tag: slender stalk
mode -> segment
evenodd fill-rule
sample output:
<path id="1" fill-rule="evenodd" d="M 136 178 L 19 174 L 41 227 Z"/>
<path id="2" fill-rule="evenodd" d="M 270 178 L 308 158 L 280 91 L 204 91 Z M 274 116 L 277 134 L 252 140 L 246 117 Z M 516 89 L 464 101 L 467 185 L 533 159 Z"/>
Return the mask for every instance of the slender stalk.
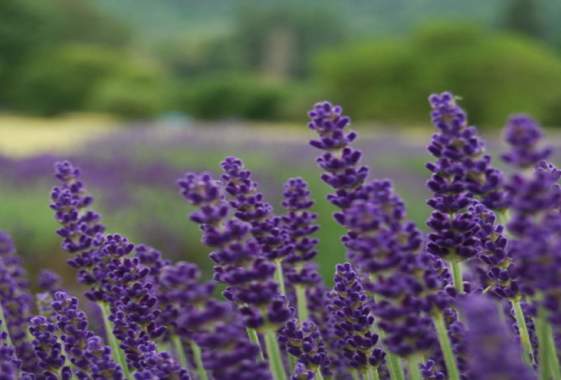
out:
<path id="1" fill-rule="evenodd" d="M 265 340 L 268 358 L 269 366 L 271 372 L 274 380 L 286 380 L 286 376 L 281 356 L 281 353 L 278 344 L 276 334 L 274 330 L 269 328 L 270 329 L 265 330 Z"/>
<path id="2" fill-rule="evenodd" d="M 351 371 L 352 379 L 355 380 L 361 380 L 361 378 L 357 370 L 356 369 L 352 369 Z"/>
<path id="3" fill-rule="evenodd" d="M 448 374 L 448 380 L 459 380 L 460 378 L 459 372 L 455 356 L 453 352 L 451 343 L 446 326 L 444 319 L 440 311 L 436 311 L 433 315 L 433 322 L 435 326 L 441 350 L 443 354 L 446 367 Z"/>
<path id="4" fill-rule="evenodd" d="M 409 375 L 409 380 L 422 380 L 423 378 L 421 374 L 420 367 L 420 363 L 421 361 L 419 356 L 415 355 L 414 355 L 409 358 L 408 358 L 407 362 Z"/>
<path id="5" fill-rule="evenodd" d="M 128 367 L 125 357 L 124 353 L 121 349 L 117 340 L 113 332 L 113 324 L 109 318 L 110 313 L 109 306 L 106 302 L 99 302 L 98 304 L 101 310 L 105 329 L 108 341 L 111 348 L 113 358 L 121 367 L 126 378 L 132 380 L 132 376 Z"/>
<path id="6" fill-rule="evenodd" d="M 171 341 L 175 352 L 179 361 L 180 365 L 184 368 L 188 368 L 188 362 L 185 353 L 184 347 L 180 337 L 176 335 L 172 335 L 171 337 Z"/>
<path id="7" fill-rule="evenodd" d="M 549 367 L 551 378 L 556 379 L 561 379 L 561 369 L 558 356 L 552 328 L 550 323 L 546 322 L 547 332 L 547 346 Z"/>
<path id="8" fill-rule="evenodd" d="M 261 360 L 265 360 L 260 343 L 258 334 L 256 330 L 252 328 L 246 328 L 247 334 L 251 342 L 259 348 L 259 352 L 260 358 Z"/>
<path id="9" fill-rule="evenodd" d="M 196 367 L 196 371 L 198 375 L 199 380 L 208 380 L 208 376 L 203 364 L 201 350 L 199 346 L 194 342 L 191 342 L 190 344 L 194 359 Z"/>
<path id="10" fill-rule="evenodd" d="M 322 368 L 318 367 L 315 373 L 315 379 L 318 380 L 324 380 L 323 373 L 322 375 L 321 369 Z"/>
<path id="11" fill-rule="evenodd" d="M 404 377 L 403 370 L 400 364 L 400 360 L 398 356 L 392 353 L 388 352 L 387 352 L 386 356 L 388 369 L 390 374 L 390 379 L 393 380 L 404 380 Z"/>
<path id="12" fill-rule="evenodd" d="M 295 289 L 297 301 L 298 319 L 302 322 L 308 319 L 309 317 L 308 305 L 307 304 L 306 289 L 303 285 L 299 284 L 295 284 Z"/>
<path id="13" fill-rule="evenodd" d="M 0 304 L 0 323 L 1 321 L 0 331 L 6 333 L 6 338 L 8 345 L 12 346 L 13 348 L 13 343 L 10 336 L 9 332 L 8 327 L 3 309 L 3 308 Z"/>
<path id="14" fill-rule="evenodd" d="M 378 369 L 374 367 L 370 366 L 368 366 L 366 371 L 365 374 L 365 379 L 368 380 L 380 380 L 379 374 L 378 373 Z"/>
<path id="15" fill-rule="evenodd" d="M 391 380 L 404 380 L 403 370 L 400 364 L 400 360 L 398 356 L 392 353 L 388 350 L 386 350 L 386 364 L 388 368 Z M 384 331 L 380 329 L 380 330 L 376 329 L 375 325 L 372 325 L 372 331 L 379 336 L 380 340 L 384 340 Z"/>
<path id="16" fill-rule="evenodd" d="M 278 284 L 280 288 L 281 295 L 286 296 L 286 291 L 283 272 L 282 265 L 282 259 L 276 259 L 275 262 L 276 267 L 275 274 L 275 279 Z"/>
<path id="17" fill-rule="evenodd" d="M 536 326 L 536 332 L 538 340 L 538 346 L 539 380 L 549 380 L 549 368 L 548 341 L 548 328 L 546 320 L 546 312 L 541 307 L 538 311 L 538 315 L 535 322 Z"/>
<path id="18" fill-rule="evenodd" d="M 457 292 L 460 294 L 464 292 L 463 278 L 462 271 L 462 265 L 460 261 L 454 260 L 450 262 L 451 267 L 453 276 L 453 280 L 454 286 Z"/>
<path id="19" fill-rule="evenodd" d="M 514 310 L 515 317 L 519 332 L 521 344 L 523 349 L 523 357 L 526 363 L 527 363 L 531 366 L 533 361 L 532 358 L 532 347 L 524 313 L 521 307 L 520 300 L 518 299 L 511 300 L 511 304 Z"/>

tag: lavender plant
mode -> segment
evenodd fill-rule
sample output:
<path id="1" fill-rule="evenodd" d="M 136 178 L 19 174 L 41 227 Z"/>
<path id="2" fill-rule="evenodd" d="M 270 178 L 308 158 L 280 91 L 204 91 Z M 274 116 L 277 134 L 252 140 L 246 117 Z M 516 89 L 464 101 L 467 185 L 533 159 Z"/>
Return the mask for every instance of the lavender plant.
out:
<path id="1" fill-rule="evenodd" d="M 318 136 L 309 143 L 322 152 L 316 162 L 323 171 L 321 178 L 332 190 L 327 198 L 337 209 L 332 218 L 346 230 L 340 240 L 349 260 L 336 266 L 332 289 L 323 282 L 314 261 L 320 253 L 314 235 L 319 228 L 310 189 L 302 178 L 290 178 L 284 186 L 281 212 L 266 201 L 249 169 L 236 157 L 227 157 L 221 164 L 222 174 L 188 173 L 178 181 L 182 195 L 191 207 L 190 220 L 199 225 L 213 265 L 213 279 L 206 282 L 196 264 L 170 261 L 155 248 L 129 241 L 125 235 L 107 232 L 77 169 L 69 162 L 56 163 L 55 176 L 59 182 L 51 194 L 51 207 L 59 224 L 63 250 L 70 254 L 68 264 L 75 269 L 87 301 L 97 304 L 106 333 L 99 335 L 90 328 L 89 316 L 79 308 L 79 300 L 67 292 L 56 273 L 45 271 L 39 275 L 36 300 L 30 292 L 27 275 L 8 235 L 0 232 L 0 380 L 24 379 L 231 380 L 339 379 L 368 380 L 436 380 L 561 379 L 557 338 L 561 332 L 561 274 L 558 269 L 561 258 L 561 171 L 547 160 L 553 151 L 541 143 L 543 134 L 535 121 L 521 114 L 509 119 L 504 134 L 510 149 L 501 158 L 515 170 L 509 177 L 495 167 L 482 139 L 450 92 L 430 96 L 431 118 L 437 130 L 427 150 L 436 158 L 428 164 L 431 215 L 427 222 L 430 232 L 425 233 L 408 219 L 405 204 L 387 179 L 369 178 L 370 169 L 360 163 L 363 153 L 352 145 L 359 135 L 348 129 L 350 121 L 339 106 L 318 102 L 309 113 L 311 130 Z"/>

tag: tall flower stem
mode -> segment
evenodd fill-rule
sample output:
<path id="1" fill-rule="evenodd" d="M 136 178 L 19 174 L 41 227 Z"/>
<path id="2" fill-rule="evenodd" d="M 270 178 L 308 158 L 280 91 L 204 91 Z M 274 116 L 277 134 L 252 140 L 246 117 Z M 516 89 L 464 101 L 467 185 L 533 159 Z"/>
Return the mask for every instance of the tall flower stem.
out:
<path id="1" fill-rule="evenodd" d="M 377 368 L 371 367 L 373 366 L 368 366 L 368 369 L 366 370 L 364 378 L 367 380 L 380 380 L 380 379 Z"/>
<path id="2" fill-rule="evenodd" d="M 459 371 L 457 366 L 457 362 L 453 352 L 451 343 L 446 326 L 442 313 L 440 311 L 436 311 L 433 315 L 433 322 L 435 326 L 441 350 L 443 354 L 449 380 L 460 380 Z"/>
<path id="3" fill-rule="evenodd" d="M 102 314 L 103 321 L 108 341 L 111 348 L 113 358 L 121 367 L 126 378 L 130 380 L 133 378 L 128 367 L 125 357 L 124 353 L 121 349 L 119 345 L 118 341 L 113 332 L 113 324 L 109 318 L 110 313 L 109 306 L 106 302 L 99 302 L 98 304 L 101 310 Z"/>
<path id="4" fill-rule="evenodd" d="M 277 339 L 276 334 L 274 329 L 270 328 L 266 329 L 264 334 L 268 358 L 269 366 L 270 370 L 273 375 L 273 380 L 286 380 L 286 376 L 283 364 L 280 350 Z"/>
<path id="5" fill-rule="evenodd" d="M 208 376 L 204 367 L 203 363 L 201 350 L 199 346 L 194 342 L 191 342 L 191 350 L 192 350 L 195 363 L 196 367 L 196 371 L 198 375 L 199 380 L 208 380 Z"/>
<path id="6" fill-rule="evenodd" d="M 259 348 L 259 355 L 261 360 L 264 360 L 264 357 L 259 338 L 258 334 L 256 330 L 252 328 L 246 328 L 247 334 L 250 341 Z"/>
<path id="7" fill-rule="evenodd" d="M 460 294 L 464 292 L 463 279 L 462 270 L 462 266 L 461 262 L 457 260 L 454 260 L 450 262 L 450 263 L 452 271 L 453 279 L 454 286 L 457 292 Z"/>
<path id="8" fill-rule="evenodd" d="M 275 279 L 279 286 L 281 295 L 286 297 L 286 291 L 284 278 L 282 266 L 282 259 L 278 259 L 274 260 L 276 266 L 275 275 Z"/>
<path id="9" fill-rule="evenodd" d="M 549 367 L 548 342 L 548 333 L 547 316 L 545 310 L 540 308 L 538 315 L 536 319 L 536 330 L 538 341 L 538 346 L 539 380 L 549 380 Z"/>
<path id="10" fill-rule="evenodd" d="M 520 300 L 518 299 L 512 299 L 511 303 L 514 310 L 515 317 L 519 332 L 520 337 L 521 345 L 523 349 L 523 357 L 526 363 L 532 366 L 532 347 L 524 313 L 521 307 Z"/>
<path id="11" fill-rule="evenodd" d="M 423 378 L 421 374 L 420 367 L 421 359 L 418 355 L 414 355 L 407 359 L 409 378 L 411 380 L 422 380 Z"/>
<path id="12" fill-rule="evenodd" d="M 561 379 L 561 369 L 560 365 L 556 346 L 552 328 L 550 323 L 546 322 L 547 332 L 547 352 L 549 365 L 549 369 L 551 376 L 551 378 L 556 379 Z"/>
<path id="13" fill-rule="evenodd" d="M 8 327 L 3 309 L 3 308 L 0 304 L 0 324 L 1 322 L 0 328 L 0 332 L 5 332 L 6 334 L 7 343 L 11 346 L 13 346 L 13 343 L 10 336 L 9 332 Z"/>
<path id="14" fill-rule="evenodd" d="M 318 380 L 324 380 L 323 373 L 322 375 L 321 369 L 322 368 L 318 367 L 315 373 L 315 379 Z"/>
<path id="15" fill-rule="evenodd" d="M 309 316 L 306 294 L 306 288 L 300 284 L 295 284 L 295 290 L 297 302 L 298 319 L 302 322 L 308 320 Z"/>
<path id="16" fill-rule="evenodd" d="M 172 344 L 180 364 L 183 368 L 188 368 L 188 362 L 185 353 L 182 341 L 181 340 L 178 335 L 172 335 L 171 338 Z"/>
<path id="17" fill-rule="evenodd" d="M 404 376 L 402 368 L 400 364 L 400 360 L 398 356 L 392 353 L 388 350 L 386 350 L 386 364 L 388 368 L 391 380 L 404 380 Z M 372 331 L 378 335 L 382 341 L 384 337 L 383 330 L 375 328 L 374 324 L 372 327 Z"/>

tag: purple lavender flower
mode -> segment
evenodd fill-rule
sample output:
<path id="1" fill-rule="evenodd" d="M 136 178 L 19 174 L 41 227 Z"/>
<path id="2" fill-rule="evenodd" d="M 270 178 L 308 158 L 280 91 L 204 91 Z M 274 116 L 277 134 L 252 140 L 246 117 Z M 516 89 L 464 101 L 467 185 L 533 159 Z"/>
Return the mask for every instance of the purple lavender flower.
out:
<path id="1" fill-rule="evenodd" d="M 251 172 L 245 168 L 243 162 L 239 159 L 235 157 L 227 157 L 221 164 L 223 170 L 222 179 L 226 191 L 230 198 L 230 205 L 235 211 L 235 216 L 251 225 L 251 233 L 261 246 L 262 253 L 270 260 L 276 260 L 285 258 L 292 250 L 288 235 L 281 223 L 281 218 L 274 216 L 272 206 L 264 200 L 263 194 L 258 191 L 257 185 L 251 177 Z"/>
<path id="2" fill-rule="evenodd" d="M 404 204 L 394 192 L 388 180 L 371 182 L 363 187 L 363 193 L 369 195 L 366 200 L 355 200 L 350 207 L 336 214 L 338 221 L 349 230 L 342 240 L 348 250 L 349 259 L 364 276 L 363 281 L 377 302 L 373 306 L 373 311 L 378 319 L 377 324 L 385 333 L 384 343 L 389 351 L 404 357 L 417 352 L 429 351 L 436 343 L 430 312 L 435 308 L 445 308 L 449 303 L 450 297 L 443 293 L 443 287 L 448 285 L 442 280 L 433 263 L 437 258 L 429 258 L 427 253 L 421 253 L 422 237 L 414 224 L 406 220 Z"/>
<path id="3" fill-rule="evenodd" d="M 490 210 L 482 204 L 473 205 L 473 213 L 478 216 L 479 224 L 478 238 L 481 243 L 481 248 L 478 256 L 484 265 L 476 267 L 480 274 L 484 290 L 488 290 L 494 295 L 498 297 L 512 299 L 518 296 L 520 292 L 520 287 L 517 279 L 515 275 L 515 269 L 512 262 L 511 252 L 507 249 L 507 240 L 505 236 L 504 226 L 496 223 L 496 215 Z"/>
<path id="4" fill-rule="evenodd" d="M 251 225 L 236 218 L 228 218 L 228 207 L 221 190 L 219 183 L 213 179 L 209 174 L 187 174 L 179 182 L 184 197 L 192 204 L 200 208 L 191 215 L 191 220 L 202 225 L 203 233 L 203 243 L 215 249 L 209 256 L 215 262 L 214 271 L 214 279 L 228 285 L 224 293 L 226 298 L 239 304 L 246 321 L 246 325 L 253 328 L 262 327 L 267 321 L 276 324 L 281 324 L 289 318 L 289 312 L 284 304 L 284 300 L 279 294 L 278 284 L 273 280 L 275 266 L 262 255 L 261 246 L 251 235 L 252 229 Z"/>
<path id="5" fill-rule="evenodd" d="M 17 359 L 14 348 L 11 344 L 11 341 L 8 335 L 4 330 L 4 326 L 2 326 L 3 321 L 0 321 L 0 380 L 12 380 L 17 379 L 19 373 L 19 369 L 21 362 Z"/>
<path id="6" fill-rule="evenodd" d="M 280 332 L 280 342 L 290 354 L 298 359 L 298 363 L 304 365 L 305 368 L 314 373 L 320 368 L 330 367 L 325 346 L 318 328 L 313 321 L 307 321 L 301 322 L 296 319 L 289 320 Z"/>
<path id="7" fill-rule="evenodd" d="M 217 380 L 228 380 L 232 379 L 249 380 L 271 380 L 272 378 L 266 363 L 258 360 L 259 348 L 249 342 L 245 330 L 238 320 L 237 315 L 232 308 L 224 310 L 227 305 L 223 304 L 223 311 L 222 318 L 216 320 L 213 330 L 199 335 L 196 340 L 199 345 L 203 348 L 203 360 L 205 364 L 205 368 L 211 373 L 213 378 Z"/>
<path id="8" fill-rule="evenodd" d="M 343 209 L 351 205 L 354 200 L 360 197 L 360 189 L 368 174 L 368 168 L 364 166 L 359 166 L 358 163 L 362 155 L 360 151 L 349 145 L 356 139 L 357 135 L 354 131 L 346 131 L 345 129 L 350 123 L 350 118 L 342 114 L 342 108 L 326 101 L 316 103 L 308 115 L 310 119 L 309 128 L 317 132 L 319 138 L 310 142 L 311 146 L 325 151 L 317 160 L 318 165 L 326 172 L 322 175 L 322 180 L 333 188 L 337 193 L 328 195 L 328 200 L 338 207 Z"/>
<path id="9" fill-rule="evenodd" d="M 56 273 L 52 271 L 43 269 L 39 274 L 38 285 L 41 291 L 46 292 L 53 292 L 60 289 L 62 286 L 62 280 L 60 276 Z"/>
<path id="10" fill-rule="evenodd" d="M 320 227 L 314 223 L 318 215 L 309 210 L 314 204 L 310 197 L 310 193 L 307 183 L 301 178 L 291 178 L 286 183 L 284 187 L 284 199 L 282 205 L 287 210 L 287 214 L 282 217 L 282 223 L 284 228 L 287 232 L 294 248 L 284 262 L 285 275 L 290 284 L 300 284 L 309 286 L 318 283 L 321 279 L 314 264 L 311 262 L 317 253 L 315 246 L 319 243 L 317 239 L 311 237 Z"/>
<path id="11" fill-rule="evenodd" d="M 315 372 L 311 370 L 307 369 L 307 367 L 303 364 L 305 363 L 298 362 L 295 366 L 293 373 L 291 377 L 291 380 L 314 380 L 315 378 Z"/>
<path id="12" fill-rule="evenodd" d="M 191 340 L 194 338 L 195 332 L 199 330 L 200 326 L 191 320 L 185 323 L 190 314 L 196 314 L 204 312 L 204 308 L 207 302 L 211 299 L 215 286 L 214 282 L 201 282 L 201 274 L 199 269 L 195 264 L 184 262 L 179 262 L 162 267 L 159 277 L 160 286 L 158 292 L 158 296 L 162 311 L 162 318 L 165 322 L 165 324 L 171 326 L 175 334 Z M 207 323 L 211 321 L 200 320 L 199 323 Z"/>
<path id="13" fill-rule="evenodd" d="M 68 262 L 72 267 L 78 270 L 78 280 L 85 285 L 93 285 L 96 281 L 96 275 L 92 273 L 98 251 L 103 243 L 105 227 L 101 223 L 101 216 L 88 208 L 93 204 L 93 197 L 88 194 L 84 185 L 80 178 L 80 171 L 69 162 L 65 161 L 55 163 L 55 177 L 60 181 L 60 185 L 54 188 L 51 193 L 52 202 L 50 206 L 55 212 L 55 219 L 63 226 L 56 232 L 63 238 L 62 247 L 73 256 Z"/>
<path id="14" fill-rule="evenodd" d="M 371 331 L 374 321 L 374 317 L 371 312 L 368 298 L 358 276 L 349 263 L 336 265 L 335 284 L 331 294 L 331 300 L 329 307 L 333 321 L 334 331 L 338 341 L 338 348 L 347 366 L 363 371 L 369 366 L 377 367 L 384 361 L 384 352 L 377 345 L 379 337 Z"/>
<path id="15" fill-rule="evenodd" d="M 36 316 L 30 319 L 30 330 L 31 334 L 34 338 L 33 345 L 39 362 L 40 370 L 40 377 L 47 379 L 58 379 L 59 377 L 63 379 L 70 379 L 72 375 L 70 368 L 66 364 L 66 358 L 63 353 L 63 348 L 57 335 L 57 328 L 55 324 L 47 318 L 40 316 Z"/>
<path id="16" fill-rule="evenodd" d="M 22 368 L 27 371 L 32 372 L 36 370 L 36 358 L 33 348 L 26 335 L 28 327 L 27 322 L 32 315 L 33 299 L 29 291 L 27 278 L 27 274 L 24 269 L 20 258 L 16 255 L 14 243 L 8 235 L 0 230 L 0 304 L 10 337 L 18 357 L 22 362 Z"/>
<path id="17" fill-rule="evenodd" d="M 522 362 L 520 349 L 509 332 L 507 327 L 500 321 L 495 304 L 486 298 L 479 296 L 469 296 L 462 304 L 464 313 L 467 323 L 467 340 L 469 356 L 469 365 L 473 378 L 484 380 L 507 379 L 536 379 L 536 376 L 526 364 Z"/>
<path id="18" fill-rule="evenodd" d="M 543 135 L 541 130 L 536 121 L 526 115 L 514 115 L 509 120 L 505 128 L 505 139 L 509 144 L 512 150 L 502 155 L 503 160 L 513 166 L 523 169 L 534 166 L 541 161 L 547 159 L 551 154 L 553 150 L 549 147 L 540 147 L 539 143 Z"/>
<path id="19" fill-rule="evenodd" d="M 427 168 L 433 173 L 427 185 L 434 194 L 427 202 L 434 210 L 427 223 L 433 232 L 429 236 L 428 250 L 433 254 L 453 260 L 463 260 L 474 256 L 478 251 L 479 242 L 477 238 L 478 226 L 476 216 L 467 209 L 474 202 L 472 189 L 468 189 L 466 179 L 473 168 L 478 166 L 479 158 L 483 152 L 483 144 L 476 134 L 476 128 L 468 126 L 466 114 L 456 103 L 452 94 L 447 92 L 440 94 L 433 94 L 429 99 L 432 109 L 432 121 L 439 131 L 434 136 L 428 150 L 437 158 L 436 162 L 427 164 Z"/>
<path id="20" fill-rule="evenodd" d="M 94 374 L 94 378 L 105 378 L 122 379 L 123 375 L 121 369 L 113 360 L 110 354 L 110 349 L 102 343 L 102 340 L 91 332 L 88 328 L 88 321 L 85 313 L 79 309 L 78 299 L 69 295 L 63 291 L 54 292 L 52 304 L 53 316 L 56 322 L 56 327 L 60 330 L 61 338 L 65 352 L 68 353 L 68 358 L 74 368 L 76 368 L 76 374 L 80 379 Z"/>
<path id="21" fill-rule="evenodd" d="M 79 179 L 79 170 L 67 162 L 55 164 L 56 176 L 61 182 L 61 186 L 55 188 L 52 193 L 52 207 L 56 212 L 56 218 L 63 226 L 58 232 L 64 239 L 63 248 L 75 255 L 68 263 L 79 270 L 78 275 L 80 282 L 90 286 L 85 295 L 93 301 L 106 303 L 110 308 L 109 319 L 113 325 L 113 335 L 117 338 L 130 366 L 138 372 L 144 374 L 153 373 L 156 377 L 163 366 L 179 377 L 183 371 L 167 364 L 171 359 L 158 352 L 156 344 L 153 340 L 162 336 L 165 332 L 165 327 L 159 324 L 159 308 L 152 279 L 154 268 L 144 266 L 141 261 L 155 264 L 140 248 L 140 256 L 134 255 L 134 245 L 121 235 L 115 234 L 104 234 L 104 227 L 99 223 L 100 215 L 88 209 L 94 199 L 86 193 L 84 185 Z"/>

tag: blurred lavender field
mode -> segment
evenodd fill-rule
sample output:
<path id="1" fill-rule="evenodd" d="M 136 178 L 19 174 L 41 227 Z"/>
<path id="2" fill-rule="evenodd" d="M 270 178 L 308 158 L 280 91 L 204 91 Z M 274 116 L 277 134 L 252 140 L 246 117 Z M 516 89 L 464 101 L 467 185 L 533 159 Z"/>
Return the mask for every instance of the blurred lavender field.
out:
<path id="1" fill-rule="evenodd" d="M 333 209 L 324 199 L 328 188 L 321 183 L 314 161 L 316 153 L 307 143 L 310 136 L 304 128 L 252 128 L 230 125 L 202 125 L 189 128 L 177 128 L 150 125 L 119 129 L 92 139 L 79 151 L 68 153 L 42 152 L 19 158 L 0 155 L 0 195 L 2 199 L 1 228 L 13 234 L 32 275 L 45 266 L 64 274 L 67 270 L 63 254 L 59 252 L 59 240 L 55 234 L 56 226 L 48 206 L 50 189 L 54 183 L 52 176 L 52 166 L 56 160 L 69 159 L 82 168 L 84 178 L 96 198 L 97 208 L 102 211 L 109 229 L 125 233 L 137 242 L 149 244 L 163 251 L 166 256 L 176 259 L 187 259 L 198 263 L 209 273 L 210 262 L 206 258 L 207 252 L 199 242 L 200 236 L 197 226 L 187 220 L 188 207 L 178 194 L 176 180 L 186 170 L 207 170 L 217 172 L 222 159 L 229 155 L 237 155 L 254 171 L 263 191 L 279 212 L 282 185 L 289 177 L 302 176 L 309 182 L 317 203 L 315 207 L 320 217 L 320 254 L 318 258 L 322 273 L 328 281 L 335 263 L 343 261 L 345 253 L 339 242 L 340 229 L 331 219 Z M 428 158 L 425 147 L 431 131 L 417 130 L 402 134 L 368 129 L 370 133 L 361 133 L 361 148 L 365 153 L 364 161 L 372 168 L 371 177 L 391 178 L 406 202 L 411 217 L 423 228 L 428 211 L 423 201 L 427 194 L 424 184 L 427 175 L 424 165 Z M 489 144 L 492 152 L 498 150 L 493 144 Z M 65 276 L 72 286 L 72 276 Z"/>

